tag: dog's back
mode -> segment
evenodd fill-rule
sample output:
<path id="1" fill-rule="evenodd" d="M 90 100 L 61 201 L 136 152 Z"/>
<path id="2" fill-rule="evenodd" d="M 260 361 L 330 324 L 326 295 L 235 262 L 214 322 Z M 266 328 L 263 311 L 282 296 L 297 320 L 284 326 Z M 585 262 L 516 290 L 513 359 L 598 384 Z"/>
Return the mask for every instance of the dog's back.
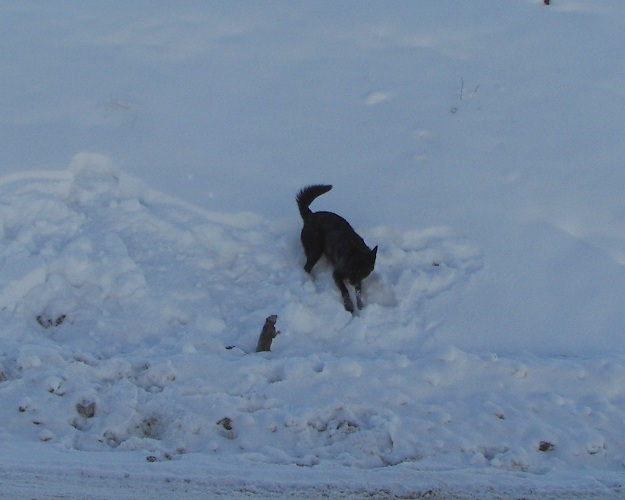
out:
<path id="1" fill-rule="evenodd" d="M 317 227 L 319 232 L 323 234 L 324 248 L 324 253 L 335 269 L 343 275 L 344 279 L 348 279 L 352 282 L 365 271 L 358 269 L 366 266 L 365 257 L 369 255 L 371 251 L 364 241 L 346 220 L 335 213 L 322 211 L 312 213 L 306 223 Z"/>

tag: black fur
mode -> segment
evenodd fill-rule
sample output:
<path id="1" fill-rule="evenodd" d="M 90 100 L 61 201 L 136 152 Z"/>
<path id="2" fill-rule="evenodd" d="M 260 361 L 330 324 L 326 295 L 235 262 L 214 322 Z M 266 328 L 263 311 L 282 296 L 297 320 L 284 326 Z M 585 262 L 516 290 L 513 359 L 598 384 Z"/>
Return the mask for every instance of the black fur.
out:
<path id="1" fill-rule="evenodd" d="M 354 306 L 344 282 L 346 280 L 355 287 L 357 306 L 360 310 L 363 306 L 361 295 L 362 282 L 374 269 L 377 252 L 377 246 L 371 250 L 346 220 L 334 213 L 322 211 L 312 212 L 309 207 L 313 200 L 331 189 L 332 185 L 312 185 L 301 189 L 296 198 L 297 204 L 304 223 L 301 235 L 301 239 L 307 259 L 304 269 L 309 273 L 324 253 L 334 268 L 333 277 L 342 295 L 345 309 L 350 312 L 354 313 Z"/>

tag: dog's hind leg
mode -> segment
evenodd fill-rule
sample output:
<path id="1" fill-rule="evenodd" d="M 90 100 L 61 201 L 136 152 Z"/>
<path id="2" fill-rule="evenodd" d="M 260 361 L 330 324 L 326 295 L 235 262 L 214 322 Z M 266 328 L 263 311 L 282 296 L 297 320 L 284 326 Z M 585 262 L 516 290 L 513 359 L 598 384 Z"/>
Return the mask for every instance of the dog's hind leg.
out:
<path id="1" fill-rule="evenodd" d="M 312 269 L 321 257 L 323 255 L 324 247 L 323 236 L 319 230 L 310 224 L 304 224 L 301 234 L 301 240 L 307 260 L 304 268 L 307 273 L 311 273 Z"/>
<path id="2" fill-rule="evenodd" d="M 345 309 L 349 312 L 354 313 L 354 306 L 352 301 L 349 295 L 348 289 L 346 287 L 344 283 L 344 279 L 338 271 L 333 271 L 333 277 L 335 282 L 340 291 L 342 296 Z"/>

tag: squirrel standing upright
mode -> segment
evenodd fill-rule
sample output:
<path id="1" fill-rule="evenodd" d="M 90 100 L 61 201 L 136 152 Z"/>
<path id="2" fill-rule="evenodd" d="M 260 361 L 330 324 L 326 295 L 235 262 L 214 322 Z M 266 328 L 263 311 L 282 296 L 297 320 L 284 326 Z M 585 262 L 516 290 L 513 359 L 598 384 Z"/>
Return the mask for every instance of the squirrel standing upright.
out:
<path id="1" fill-rule="evenodd" d="M 276 331 L 275 326 L 277 319 L 277 315 L 272 315 L 267 317 L 261 332 L 256 348 L 256 352 L 262 352 L 271 350 L 271 345 L 273 340 L 280 332 Z"/>

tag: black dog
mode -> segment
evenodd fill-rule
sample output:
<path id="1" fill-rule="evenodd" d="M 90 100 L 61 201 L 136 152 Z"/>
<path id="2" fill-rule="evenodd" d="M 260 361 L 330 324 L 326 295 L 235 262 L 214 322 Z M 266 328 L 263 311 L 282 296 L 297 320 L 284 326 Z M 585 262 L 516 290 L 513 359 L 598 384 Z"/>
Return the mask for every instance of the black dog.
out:
<path id="1" fill-rule="evenodd" d="M 334 268 L 333 277 L 341 293 L 346 311 L 354 313 L 354 306 L 344 282 L 346 279 L 355 287 L 357 306 L 360 310 L 363 306 L 361 296 L 362 282 L 374 269 L 377 252 L 377 245 L 372 251 L 346 220 L 334 213 L 322 211 L 313 213 L 309 207 L 313 200 L 331 189 L 332 185 L 312 185 L 302 189 L 297 195 L 296 200 L 304 224 L 301 234 L 301 239 L 307 259 L 304 269 L 309 273 L 324 253 Z"/>

